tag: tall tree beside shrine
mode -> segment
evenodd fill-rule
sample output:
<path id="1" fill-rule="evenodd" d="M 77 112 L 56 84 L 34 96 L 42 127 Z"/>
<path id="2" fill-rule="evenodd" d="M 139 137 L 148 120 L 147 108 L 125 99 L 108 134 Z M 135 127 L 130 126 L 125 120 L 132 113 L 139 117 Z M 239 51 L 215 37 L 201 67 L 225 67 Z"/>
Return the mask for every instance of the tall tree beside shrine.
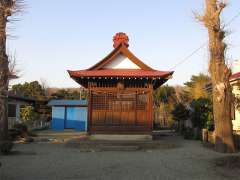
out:
<path id="1" fill-rule="evenodd" d="M 10 20 L 10 18 L 14 15 L 12 14 L 18 13 L 21 9 L 23 2 L 22 0 L 0 0 L 0 139 L 6 139 L 7 137 L 8 125 L 7 103 L 8 91 L 9 78 L 10 74 L 9 67 L 9 59 L 7 54 L 6 51 L 7 28 L 7 24 Z"/>
<path id="2" fill-rule="evenodd" d="M 221 23 L 221 14 L 224 8 L 226 7 L 226 3 L 222 0 L 205 0 L 206 5 L 205 14 L 202 16 L 197 16 L 197 19 L 203 22 L 208 31 L 209 39 L 209 47 L 210 57 L 209 72 L 210 72 L 213 89 L 213 102 L 215 130 L 216 139 L 215 144 L 215 150 L 219 152 L 228 153 L 236 152 L 234 143 L 232 130 L 231 111 L 232 92 L 229 80 L 231 74 L 230 70 L 226 64 L 225 59 L 225 51 L 227 46 L 223 41 L 225 37 L 225 32 Z"/>

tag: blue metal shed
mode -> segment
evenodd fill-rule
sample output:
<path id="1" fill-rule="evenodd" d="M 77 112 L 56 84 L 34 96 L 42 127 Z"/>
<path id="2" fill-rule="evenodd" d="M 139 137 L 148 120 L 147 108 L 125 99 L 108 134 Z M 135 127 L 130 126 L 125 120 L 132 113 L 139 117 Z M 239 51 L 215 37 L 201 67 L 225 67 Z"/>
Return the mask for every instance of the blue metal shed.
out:
<path id="1" fill-rule="evenodd" d="M 51 126 L 53 130 L 62 131 L 60 130 L 69 129 L 74 129 L 78 131 L 87 131 L 87 101 L 85 100 L 51 100 L 47 105 L 52 106 L 52 121 Z"/>

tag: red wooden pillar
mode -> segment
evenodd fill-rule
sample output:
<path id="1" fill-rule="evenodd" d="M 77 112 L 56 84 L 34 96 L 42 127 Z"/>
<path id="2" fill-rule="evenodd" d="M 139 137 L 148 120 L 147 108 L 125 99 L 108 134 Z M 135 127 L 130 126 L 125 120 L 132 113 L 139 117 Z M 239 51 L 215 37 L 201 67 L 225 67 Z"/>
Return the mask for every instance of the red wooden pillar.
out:
<path id="1" fill-rule="evenodd" d="M 89 94 L 87 95 L 89 95 L 88 100 L 89 98 L 88 103 L 88 128 L 87 128 L 89 133 L 91 133 L 92 123 L 92 96 L 91 83 L 88 83 L 89 90 L 88 91 Z"/>
<path id="2" fill-rule="evenodd" d="M 149 100 L 149 122 L 151 130 L 152 132 L 153 128 L 153 89 L 152 85 L 150 85 Z"/>

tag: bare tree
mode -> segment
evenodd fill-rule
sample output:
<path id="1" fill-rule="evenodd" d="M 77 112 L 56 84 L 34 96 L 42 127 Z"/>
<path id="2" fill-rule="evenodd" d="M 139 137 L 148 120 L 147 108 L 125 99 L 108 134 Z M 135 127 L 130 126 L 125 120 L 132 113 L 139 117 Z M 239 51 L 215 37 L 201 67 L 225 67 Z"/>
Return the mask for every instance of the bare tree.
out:
<path id="1" fill-rule="evenodd" d="M 23 4 L 23 0 L 0 0 L 0 139 L 7 139 L 8 125 L 7 100 L 8 94 L 9 74 L 10 76 L 9 65 L 9 60 L 8 56 L 6 52 L 7 29 L 7 23 L 11 21 L 11 17 L 16 13 L 20 12 L 22 10 Z"/>
<path id="2" fill-rule="evenodd" d="M 22 70 L 18 69 L 17 65 L 16 54 L 14 53 L 15 54 L 8 55 L 9 71 L 9 80 L 14 79 L 16 79 L 20 77 L 21 75 L 20 76 L 21 71 Z"/>
<path id="3" fill-rule="evenodd" d="M 227 5 L 224 0 L 205 0 L 206 5 L 205 12 L 204 16 L 197 16 L 197 19 L 203 22 L 208 31 L 209 39 L 210 62 L 209 67 L 213 89 L 213 104 L 214 112 L 215 134 L 216 138 L 215 143 L 215 150 L 219 152 L 228 153 L 236 152 L 233 137 L 231 116 L 231 111 L 232 91 L 229 80 L 231 74 L 231 70 L 229 68 L 226 64 L 225 59 L 225 53 L 227 45 L 224 43 L 225 33 L 223 25 L 221 23 L 221 14 L 223 10 Z"/>
<path id="4" fill-rule="evenodd" d="M 41 85 L 44 92 L 44 94 L 47 98 L 50 94 L 49 91 L 49 84 L 47 80 L 43 78 L 41 78 L 40 81 L 40 85 Z"/>

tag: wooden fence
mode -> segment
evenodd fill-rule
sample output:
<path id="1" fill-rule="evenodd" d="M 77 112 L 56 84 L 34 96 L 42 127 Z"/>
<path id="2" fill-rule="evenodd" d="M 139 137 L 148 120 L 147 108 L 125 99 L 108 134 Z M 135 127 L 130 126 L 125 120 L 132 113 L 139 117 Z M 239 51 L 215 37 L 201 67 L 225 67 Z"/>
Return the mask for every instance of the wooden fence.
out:
<path id="1" fill-rule="evenodd" d="M 20 121 L 15 117 L 8 117 L 8 128 L 11 129 L 15 126 L 14 125 L 19 123 Z"/>
<path id="2" fill-rule="evenodd" d="M 38 120 L 40 121 L 36 121 L 32 124 L 27 124 L 28 128 L 33 130 L 37 129 L 50 128 L 50 122 L 48 122 L 45 120 Z M 15 124 L 18 124 L 22 122 L 22 121 L 18 119 L 15 117 L 9 117 L 8 120 L 8 128 L 11 129 L 13 128 Z"/>
<path id="3" fill-rule="evenodd" d="M 42 120 L 34 122 L 34 124 L 29 127 L 30 129 L 34 130 L 46 128 L 50 128 L 50 124 L 52 123 L 48 122 L 44 121 L 46 120 Z"/>

